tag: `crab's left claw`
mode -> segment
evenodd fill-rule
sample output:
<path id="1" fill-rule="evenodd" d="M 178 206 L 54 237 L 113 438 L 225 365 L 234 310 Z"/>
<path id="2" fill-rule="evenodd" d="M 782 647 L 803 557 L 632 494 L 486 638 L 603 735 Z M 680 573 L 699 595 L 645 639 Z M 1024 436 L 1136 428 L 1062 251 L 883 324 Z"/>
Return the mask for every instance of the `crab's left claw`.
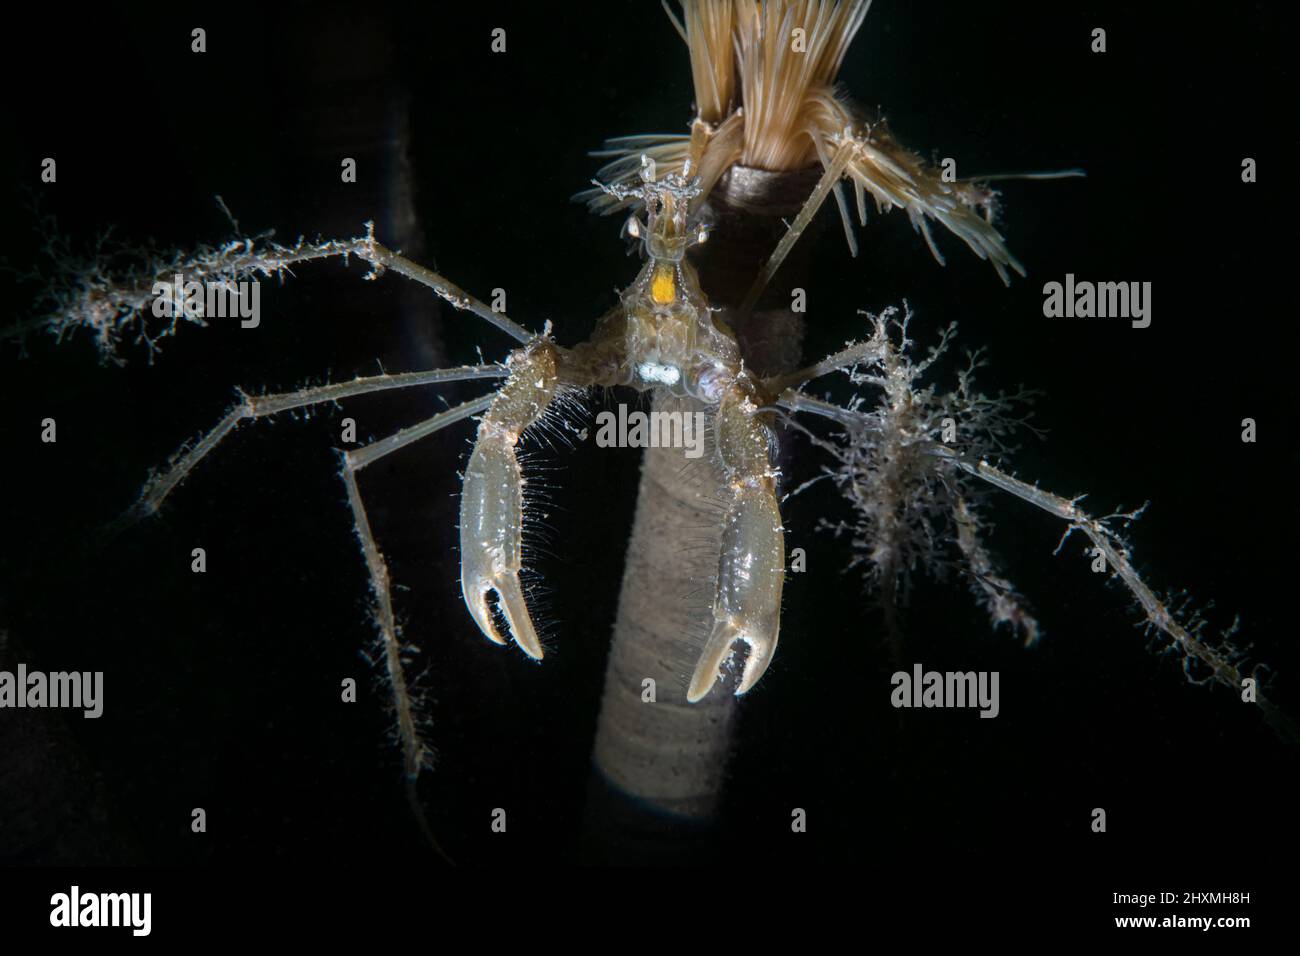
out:
<path id="1" fill-rule="evenodd" d="M 739 640 L 750 647 L 736 695 L 748 692 L 765 672 L 777 648 L 785 560 L 783 530 L 775 493 L 775 475 L 769 466 L 767 431 L 754 415 L 752 402 L 723 400 L 718 419 L 719 450 L 733 490 L 723 530 L 712 630 L 695 670 L 687 694 L 688 702 L 697 702 L 709 693 Z"/>

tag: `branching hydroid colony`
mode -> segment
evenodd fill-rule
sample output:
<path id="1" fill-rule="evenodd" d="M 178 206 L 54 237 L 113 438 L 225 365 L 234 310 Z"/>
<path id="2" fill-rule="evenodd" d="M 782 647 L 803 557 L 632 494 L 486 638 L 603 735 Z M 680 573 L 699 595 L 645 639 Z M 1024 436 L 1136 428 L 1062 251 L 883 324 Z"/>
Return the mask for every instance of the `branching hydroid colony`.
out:
<path id="1" fill-rule="evenodd" d="M 893 309 L 869 318 L 873 331 L 859 362 L 846 371 L 858 394 L 846 408 L 833 412 L 849 427 L 830 442 L 809 432 L 810 442 L 828 452 L 838 464 L 824 471 L 854 508 L 853 519 L 824 520 L 824 526 L 851 539 L 867 577 L 880 592 L 891 640 L 897 650 L 902 640 L 895 609 L 905 598 L 910 576 L 919 569 L 942 574 L 952 563 L 952 550 L 964 560 L 971 589 L 988 611 L 995 628 L 1006 625 L 1031 645 L 1038 637 L 1038 623 L 1024 608 L 1011 583 L 999 575 L 980 539 L 980 528 L 968 476 L 932 456 L 935 448 L 960 447 L 965 455 L 978 457 L 1015 450 L 1008 444 L 1018 427 L 1029 427 L 1022 406 L 1033 397 L 1025 391 L 992 397 L 980 394 L 974 387 L 974 374 L 981 361 L 975 354 L 959 373 L 955 391 L 940 394 L 927 380 L 932 367 L 946 350 L 957 327 L 951 324 L 927 357 L 913 361 L 914 344 L 907 335 L 912 313 Z"/>
<path id="2" fill-rule="evenodd" d="M 367 466 L 443 428 L 478 417 L 477 441 L 465 472 L 460 514 L 461 584 L 467 609 L 485 636 L 502 645 L 512 638 L 531 659 L 544 657 L 519 577 L 523 567 L 524 480 L 516 449 L 557 407 L 593 389 L 629 388 L 697 401 L 710 415 L 723 504 L 709 633 L 690 677 L 688 699 L 698 701 L 731 678 L 742 695 L 761 678 L 777 648 L 786 559 L 777 488 L 784 479 L 772 457 L 777 417 L 810 416 L 832 429 L 827 437 L 808 431 L 813 446 L 829 455 L 822 474 L 844 493 L 844 514 L 826 519 L 830 531 L 851 537 L 861 565 L 880 593 L 890 631 L 899 634 L 895 611 L 913 574 L 961 566 L 992 622 L 1032 643 L 1040 628 L 981 540 L 977 490 L 1002 490 L 1061 519 L 1067 537 L 1077 531 L 1139 606 L 1147 626 L 1169 650 L 1182 655 L 1189 678 L 1241 691 L 1253 673 L 1232 643 L 1205 639 L 1201 622 L 1156 595 L 1139 577 L 1116 526 L 1137 515 L 1088 516 L 1077 503 L 1022 482 L 994 461 L 1009 453 L 1024 394 L 984 396 L 974 386 L 975 357 L 950 392 L 927 380 L 952 331 L 920 359 L 909 333 L 910 312 L 869 317 L 866 338 L 798 372 L 759 375 L 747 363 L 736 336 L 706 300 L 690 252 L 710 234 L 705 204 L 727 171 L 740 166 L 777 172 L 820 166 L 821 177 L 737 310 L 752 307 L 824 201 L 834 194 L 851 244 L 853 233 L 843 181 L 852 185 L 859 222 L 865 225 L 867 193 L 882 212 L 899 206 L 942 262 L 929 220 L 940 223 L 1008 281 L 1008 270 L 1024 273 L 994 225 L 995 193 L 978 181 L 949 181 L 852 109 L 833 83 L 870 2 L 832 0 L 687 2 L 678 27 L 689 48 L 698 111 L 688 136 L 638 136 L 612 141 L 599 189 L 587 195 L 600 210 L 631 209 L 627 230 L 640 241 L 645 263 L 588 341 L 567 348 L 484 304 L 436 273 L 379 244 L 371 229 L 358 238 L 277 244 L 255 236 L 187 253 L 101 251 L 84 263 L 57 247 L 45 318 L 12 331 L 89 329 L 108 356 L 133 339 L 152 350 L 184 318 L 202 323 L 204 315 L 155 291 L 177 272 L 194 281 L 229 287 L 251 277 L 283 277 L 310 260 L 357 257 L 368 265 L 368 280 L 394 270 L 511 336 L 518 345 L 501 363 L 384 375 L 270 395 L 246 395 L 213 427 L 150 478 L 124 523 L 148 516 L 243 421 L 371 393 L 455 381 L 505 379 L 501 388 L 341 456 L 341 475 L 366 563 L 407 772 L 414 778 L 429 760 L 406 679 L 388 569 L 368 519 L 356 474 Z M 847 405 L 831 404 L 802 390 L 807 383 L 834 373 L 847 375 L 856 395 Z M 1261 692 L 1258 704 L 1275 726 L 1290 725 Z"/>
<path id="3" fill-rule="evenodd" d="M 915 571 L 945 572 L 954 550 L 965 563 L 973 593 L 986 609 L 995 628 L 1004 625 L 1030 645 L 1039 638 L 1039 626 L 979 540 L 979 520 L 971 503 L 978 486 L 991 486 L 1032 504 L 1066 523 L 1061 545 L 1076 532 L 1088 539 L 1090 556 L 1130 593 L 1142 613 L 1146 630 L 1163 652 L 1180 655 L 1187 678 L 1195 684 L 1218 684 L 1255 700 L 1269 723 L 1285 736 L 1300 741 L 1294 721 L 1258 690 L 1260 662 L 1248 662 L 1247 652 L 1231 641 L 1236 624 L 1216 641 L 1205 638 L 1206 621 L 1185 596 L 1161 598 L 1137 575 L 1129 549 L 1116 526 L 1136 520 L 1143 509 L 1094 517 L 1077 506 L 1083 495 L 1067 499 L 1020 480 L 988 460 L 1012 451 L 1005 440 L 1026 422 L 1015 413 L 1028 394 L 984 396 L 974 390 L 973 373 L 980 363 L 976 355 L 959 375 L 955 390 L 945 394 L 926 382 L 928 371 L 945 348 L 955 327 L 949 327 L 933 351 L 922 360 L 913 359 L 914 344 L 907 335 L 911 314 L 891 310 L 870 318 L 873 336 L 799 375 L 803 380 L 829 367 L 842 367 L 859 391 L 846 408 L 796 392 L 781 395 L 781 407 L 826 417 L 844 429 L 829 441 L 814 437 L 812 442 L 830 453 L 836 462 L 824 469 L 854 508 L 854 518 L 827 523 L 834 532 L 850 534 L 869 579 L 879 585 L 888 625 L 896 641 L 895 600 Z M 853 365 L 842 363 L 851 354 Z"/>

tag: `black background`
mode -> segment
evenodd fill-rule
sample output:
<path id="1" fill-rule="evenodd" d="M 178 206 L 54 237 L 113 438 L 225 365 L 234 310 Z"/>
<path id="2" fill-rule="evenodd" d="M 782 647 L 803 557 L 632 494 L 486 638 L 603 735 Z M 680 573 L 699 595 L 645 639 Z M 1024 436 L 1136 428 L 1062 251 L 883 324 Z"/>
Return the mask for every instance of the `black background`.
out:
<path id="1" fill-rule="evenodd" d="M 863 332 L 855 312 L 909 300 L 921 343 L 955 318 L 961 347 L 988 346 L 987 387 L 1043 389 L 1034 420 L 1051 434 L 1014 458 L 1015 473 L 1106 511 L 1152 501 L 1132 535 L 1137 565 L 1155 588 L 1185 587 L 1220 627 L 1240 613 L 1243 634 L 1275 669 L 1277 702 L 1300 714 L 1294 626 L 1293 331 L 1287 166 L 1294 152 L 1281 21 L 1263 5 L 1243 5 L 1193 29 L 1184 15 L 1138 17 L 1107 5 L 875 2 L 840 78 L 862 104 L 883 107 L 898 138 L 929 157 L 956 156 L 960 174 L 1085 167 L 1088 179 L 1003 184 L 1005 238 L 1030 272 L 1007 289 L 954 238 L 935 230 L 949 265 L 938 266 L 900 212 L 872 217 L 853 261 L 834 222 L 818 240 L 806 354 L 811 360 Z M 152 365 L 138 348 L 124 368 L 101 364 L 87 337 L 3 346 L 4 538 L 0 616 L 10 659 L 41 669 L 105 670 L 105 716 L 95 721 L 48 713 L 33 749 L 4 755 L 9 770 L 49 788 L 35 813 L 4 813 L 10 863 L 207 864 L 434 862 L 407 808 L 380 687 L 358 652 L 371 643 L 366 582 L 333 452 L 345 413 L 376 439 L 443 406 L 431 392 L 354 400 L 345 409 L 245 426 L 180 488 L 158 519 L 95 551 L 91 533 L 132 500 L 148 469 L 221 416 L 236 385 L 277 391 L 330 377 L 427 367 L 439 340 L 448 365 L 504 356 L 511 342 L 392 276 L 364 284 L 362 267 L 327 263 L 263 288 L 261 328 L 184 328 Z M 67 17 L 48 9 L 8 36 L 5 254 L 17 266 L 40 261 L 26 191 L 79 243 L 113 223 L 117 237 L 186 247 L 230 234 L 211 196 L 221 193 L 247 233 L 357 235 L 385 196 L 382 163 L 361 164 L 361 185 L 339 183 L 339 158 L 373 149 L 373 136 L 405 109 L 423 247 L 407 250 L 482 298 L 504 286 L 513 318 L 535 329 L 549 317 L 562 344 L 580 341 L 636 270 L 610 220 L 569 201 L 599 166 L 585 153 L 613 134 L 683 131 L 692 111 L 687 52 L 656 4 L 482 4 L 431 9 L 277 4 L 256 14 L 142 9 Z M 985 891 L 988 870 L 1088 878 L 1100 912 L 1113 891 L 1250 888 L 1295 853 L 1295 754 L 1230 693 L 1190 687 L 1174 660 L 1149 653 L 1128 599 L 1091 573 L 1076 539 L 1053 557 L 1061 526 L 1013 498 L 995 501 L 992 545 L 1037 611 L 1046 636 L 1032 651 L 990 629 L 961 582 L 920 583 L 905 617 L 909 658 L 933 668 L 999 670 L 1002 715 L 892 710 L 880 614 L 848 563 L 848 547 L 812 529 L 841 504 L 824 488 L 787 503 L 788 546 L 808 550 L 809 572 L 787 578 L 780 653 L 744 704 L 721 820 L 681 857 L 730 863 L 934 863 Z M 472 428 L 462 425 L 373 466 L 361 478 L 408 638 L 420 646 L 438 767 L 420 781 L 421 800 L 440 842 L 458 863 L 564 863 L 609 859 L 588 808 L 589 759 L 638 473 L 637 454 L 582 447 L 556 454 L 541 616 L 554 636 L 541 666 L 481 638 L 459 596 L 455 498 Z M 1153 324 L 1043 318 L 1042 283 L 1064 277 L 1153 282 Z M 821 461 L 799 442 L 795 480 L 814 475 Z M 358 677 L 362 702 L 340 704 L 339 680 Z M 42 157 L 58 158 L 58 185 L 38 182 Z M 41 418 L 58 419 L 58 444 L 39 443 Z M 189 53 L 189 30 L 207 28 L 208 53 Z M 19 318 L 32 290 L 5 280 Z M 1258 159 L 1260 183 L 1241 183 L 1242 157 Z M 1108 29 L 1108 52 L 1088 52 L 1092 27 Z M 790 833 L 791 807 L 808 810 L 808 833 Z M 508 834 L 489 831 L 493 807 L 509 810 Z M 508 53 L 489 52 L 493 27 L 507 28 Z M 194 806 L 208 810 L 208 833 L 189 832 Z M 1107 809 L 1108 833 L 1090 832 L 1091 808 Z M 195 546 L 208 550 L 207 574 L 189 572 Z M 1239 441 L 1246 416 L 1258 420 L 1258 444 Z M 483 388 L 445 388 L 452 403 Z"/>

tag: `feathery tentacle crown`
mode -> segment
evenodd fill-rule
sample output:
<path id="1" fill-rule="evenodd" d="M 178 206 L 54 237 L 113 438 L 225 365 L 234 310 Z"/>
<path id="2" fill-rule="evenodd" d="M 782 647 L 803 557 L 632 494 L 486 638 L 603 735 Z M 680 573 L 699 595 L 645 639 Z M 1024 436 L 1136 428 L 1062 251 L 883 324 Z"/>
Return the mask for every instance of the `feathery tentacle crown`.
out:
<path id="1" fill-rule="evenodd" d="M 612 139 L 594 155 L 611 160 L 597 174 L 613 187 L 635 180 L 643 156 L 665 172 L 680 172 L 690 161 L 701 183 L 699 206 L 729 167 L 736 164 L 772 171 L 797 171 L 818 164 L 829 170 L 844 149 L 843 177 L 853 182 L 859 221 L 866 224 L 866 194 L 870 194 L 879 212 L 901 207 L 940 263 L 945 262 L 930 233 L 928 219 L 934 219 L 964 241 L 979 258 L 989 260 L 1005 283 L 1008 269 L 1025 274 L 992 223 L 997 194 L 986 186 L 970 180 L 944 182 L 939 171 L 897 142 L 881 122 L 866 123 L 833 84 L 852 40 L 865 18 L 872 0 L 681 0 L 683 17 L 672 21 L 689 48 L 697 113 L 690 135 L 640 135 Z M 638 204 L 637 194 L 599 189 L 578 194 L 597 212 L 607 213 Z M 836 198 L 851 237 L 848 207 L 836 184 Z"/>

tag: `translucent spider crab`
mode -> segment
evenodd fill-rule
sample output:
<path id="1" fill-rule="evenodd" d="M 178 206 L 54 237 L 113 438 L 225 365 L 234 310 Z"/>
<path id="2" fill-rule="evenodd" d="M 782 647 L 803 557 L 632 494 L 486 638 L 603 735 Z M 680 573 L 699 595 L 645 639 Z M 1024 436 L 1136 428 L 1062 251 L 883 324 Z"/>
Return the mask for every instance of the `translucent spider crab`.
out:
<path id="1" fill-rule="evenodd" d="M 543 336 L 511 355 L 509 376 L 481 421 L 473 453 L 466 471 L 460 509 L 461 581 L 466 605 L 486 637 L 505 644 L 485 598 L 494 591 L 511 638 L 533 659 L 544 654 L 526 607 L 520 584 L 523 515 L 522 473 L 514 451 L 522 433 L 544 415 L 560 389 L 623 386 L 643 391 L 658 390 L 716 407 L 715 445 L 728 486 L 711 633 L 691 679 L 687 699 L 698 702 L 713 687 L 737 640 L 750 647 L 737 693 L 748 691 L 765 672 L 777 647 L 785 551 L 776 493 L 777 473 L 768 454 L 774 440 L 767 420 L 778 391 L 746 370 L 735 336 L 710 310 L 686 251 L 707 239 L 708 229 L 691 210 L 702 190 L 689 165 L 656 181 L 653 162 L 643 157 L 641 185 L 607 187 L 611 197 L 641 202 L 647 219 L 630 218 L 628 232 L 641 239 L 646 263 L 621 296 L 621 306 L 604 316 L 589 342 L 565 350 Z"/>

